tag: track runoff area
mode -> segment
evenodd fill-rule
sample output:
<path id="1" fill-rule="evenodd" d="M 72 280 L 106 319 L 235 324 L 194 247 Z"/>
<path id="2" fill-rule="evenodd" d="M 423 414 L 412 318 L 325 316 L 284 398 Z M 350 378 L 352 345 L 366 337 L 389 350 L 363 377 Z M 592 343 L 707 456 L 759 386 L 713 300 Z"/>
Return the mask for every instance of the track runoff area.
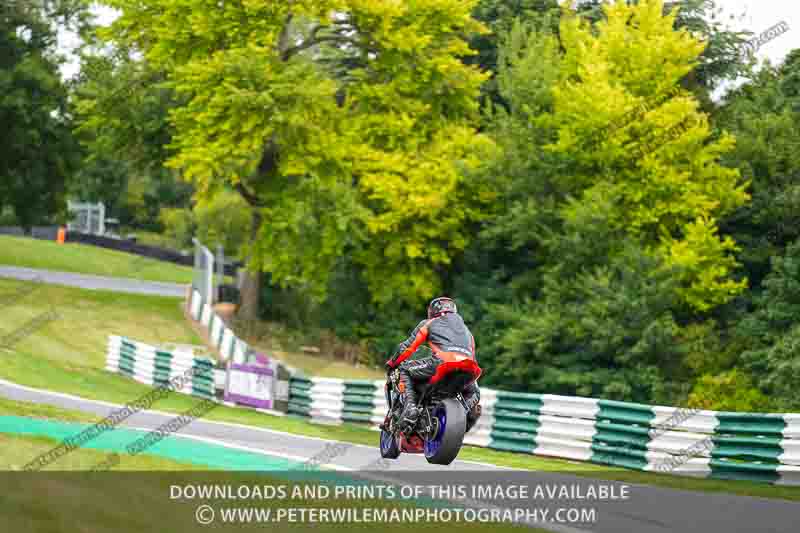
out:
<path id="1" fill-rule="evenodd" d="M 800 505 L 792 501 L 677 490 L 583 477 L 566 471 L 557 473 L 516 470 L 456 459 L 450 466 L 429 465 L 421 455 L 403 454 L 396 460 L 381 459 L 377 446 L 365 446 L 204 419 L 204 403 L 198 401 L 198 407 L 176 415 L 146 408 L 132 414 L 116 427 L 101 431 L 89 424 L 40 421 L 37 427 L 12 421 L 14 417 L 0 417 L 0 433 L 49 438 L 58 454 L 42 453 L 32 473 L 6 473 L 4 497 L 0 503 L 9 516 L 71 521 L 78 516 L 89 531 L 101 530 L 112 522 L 116 531 L 197 531 L 199 527 L 236 531 L 267 527 L 280 530 L 375 528 L 436 530 L 457 524 L 485 531 L 511 530 L 609 533 L 626 532 L 658 533 L 696 531 L 700 523 L 704 532 L 795 532 Z M 122 406 L 0 382 L 0 395 L 14 400 L 48 404 L 105 417 Z M 103 457 L 134 452 L 175 461 L 169 472 L 123 472 Z M 71 456 L 92 451 L 101 452 L 90 472 L 51 472 Z M 58 487 L 64 497 L 42 498 L 43 486 Z M 14 530 L 28 531 L 29 521 Z M 202 472 L 186 472 L 190 464 Z M 58 462 L 42 465 L 59 454 Z"/>

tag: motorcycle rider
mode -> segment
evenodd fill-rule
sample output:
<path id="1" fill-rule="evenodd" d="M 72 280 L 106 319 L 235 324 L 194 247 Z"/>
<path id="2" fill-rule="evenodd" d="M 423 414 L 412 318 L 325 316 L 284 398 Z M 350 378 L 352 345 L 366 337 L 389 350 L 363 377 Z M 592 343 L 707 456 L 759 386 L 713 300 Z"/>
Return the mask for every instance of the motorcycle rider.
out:
<path id="1" fill-rule="evenodd" d="M 430 302 L 427 312 L 427 319 L 420 322 L 405 341 L 398 346 L 394 354 L 386 363 L 387 372 L 395 371 L 398 375 L 398 390 L 402 396 L 403 406 L 399 422 L 400 430 L 406 430 L 413 428 L 419 416 L 419 411 L 414 383 L 427 382 L 435 373 L 437 368 L 442 362 L 442 356 L 449 354 L 469 357 L 475 360 L 475 342 L 472 334 L 457 311 L 455 300 L 447 297 L 439 297 Z M 466 431 L 470 430 L 481 415 L 480 392 L 477 383 L 473 382 L 464 389 L 462 394 L 468 409 Z M 432 356 L 413 360 L 411 357 L 426 341 L 432 352 Z"/>

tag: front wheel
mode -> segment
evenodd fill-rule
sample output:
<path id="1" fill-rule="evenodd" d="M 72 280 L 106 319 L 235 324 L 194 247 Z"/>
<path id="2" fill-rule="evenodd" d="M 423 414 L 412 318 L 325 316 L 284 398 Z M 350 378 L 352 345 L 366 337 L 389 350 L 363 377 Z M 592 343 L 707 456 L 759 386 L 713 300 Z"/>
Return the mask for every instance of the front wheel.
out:
<path id="1" fill-rule="evenodd" d="M 395 459 L 399 456 L 401 452 L 396 435 L 382 428 L 380 438 L 380 450 L 382 458 Z"/>
<path id="2" fill-rule="evenodd" d="M 436 464 L 449 465 L 457 456 L 462 445 L 466 427 L 466 413 L 461 403 L 454 399 L 449 398 L 444 400 L 433 408 L 432 414 L 436 430 L 433 435 L 425 440 L 424 447 L 425 457 L 429 463 Z"/>

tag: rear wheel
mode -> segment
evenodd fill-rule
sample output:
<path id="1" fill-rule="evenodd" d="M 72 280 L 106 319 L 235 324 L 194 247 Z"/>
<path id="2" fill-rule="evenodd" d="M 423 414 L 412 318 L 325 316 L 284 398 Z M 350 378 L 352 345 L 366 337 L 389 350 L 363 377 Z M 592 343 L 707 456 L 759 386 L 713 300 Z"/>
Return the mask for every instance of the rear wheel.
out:
<path id="1" fill-rule="evenodd" d="M 424 451 L 428 463 L 448 465 L 456 458 L 462 445 L 466 427 L 466 414 L 461 403 L 449 397 L 433 408 L 432 415 L 436 429 L 433 435 L 425 440 Z"/>

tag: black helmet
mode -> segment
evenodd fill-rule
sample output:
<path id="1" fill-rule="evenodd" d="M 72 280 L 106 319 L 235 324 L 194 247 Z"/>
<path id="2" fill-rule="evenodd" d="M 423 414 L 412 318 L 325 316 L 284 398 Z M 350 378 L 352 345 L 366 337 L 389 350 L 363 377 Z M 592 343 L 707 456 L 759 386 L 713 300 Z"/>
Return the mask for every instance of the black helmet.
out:
<path id="1" fill-rule="evenodd" d="M 455 313 L 457 312 L 455 301 L 448 297 L 440 297 L 431 301 L 428 307 L 427 314 L 429 319 L 433 318 L 441 314 L 450 312 Z"/>

